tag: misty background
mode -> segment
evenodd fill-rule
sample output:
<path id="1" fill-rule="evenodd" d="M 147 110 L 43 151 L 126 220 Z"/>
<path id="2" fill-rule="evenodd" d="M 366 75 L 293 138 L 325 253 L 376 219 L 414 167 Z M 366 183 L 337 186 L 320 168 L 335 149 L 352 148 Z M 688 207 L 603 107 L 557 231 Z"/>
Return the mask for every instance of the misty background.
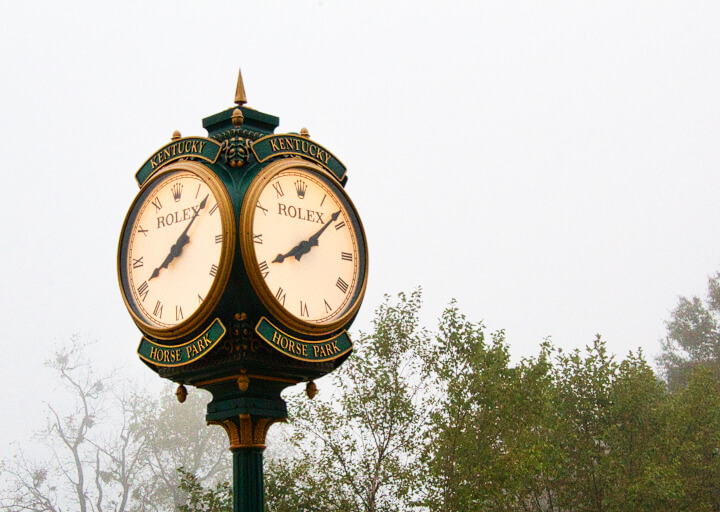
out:
<path id="1" fill-rule="evenodd" d="M 3 268 L 0 307 L 2 322 L 0 456 L 44 422 L 44 404 L 54 393 L 52 377 L 42 364 L 55 347 L 75 336 L 96 342 L 93 353 L 99 367 L 121 366 L 141 385 L 160 388 L 160 381 L 135 356 L 140 335 L 124 307 L 117 284 L 116 253 L 121 223 L 138 189 L 133 176 L 142 163 L 178 129 L 183 136 L 206 135 L 201 119 L 232 106 L 238 67 L 242 69 L 249 107 L 281 117 L 277 134 L 308 127 L 311 137 L 337 155 L 348 168 L 348 190 L 363 220 L 369 243 L 370 271 L 366 299 L 352 331 L 366 330 L 383 294 L 424 288 L 424 317 L 431 326 L 452 297 L 471 319 L 505 331 L 515 359 L 537 353 L 540 342 L 548 336 L 561 348 L 585 347 L 598 332 L 619 356 L 641 347 L 649 359 L 659 352 L 665 324 L 680 295 L 704 294 L 707 276 L 720 267 L 719 147 L 720 123 L 720 4 L 709 2 L 329 2 L 325 1 L 96 3 L 0 2 L 0 146 L 2 180 L 0 264 Z"/>

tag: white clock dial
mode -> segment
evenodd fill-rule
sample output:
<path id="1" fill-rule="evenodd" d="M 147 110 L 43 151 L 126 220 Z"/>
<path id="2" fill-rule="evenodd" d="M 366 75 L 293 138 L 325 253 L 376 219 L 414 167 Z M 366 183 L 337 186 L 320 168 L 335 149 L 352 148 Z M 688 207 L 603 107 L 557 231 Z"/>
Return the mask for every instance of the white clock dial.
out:
<path id="1" fill-rule="evenodd" d="M 354 208 L 342 189 L 332 178 L 305 165 L 284 165 L 281 170 L 267 174 L 259 181 L 254 192 L 248 195 L 253 204 L 246 206 L 251 220 L 245 240 L 251 240 L 253 273 L 264 289 L 261 295 L 297 329 L 312 332 L 341 323 L 357 310 L 365 285 L 367 256 L 364 236 L 361 225 Z"/>
<path id="2" fill-rule="evenodd" d="M 208 173 L 198 173 L 199 164 L 191 165 L 184 163 L 154 179 L 140 193 L 128 216 L 122 237 L 119 262 L 122 289 L 130 310 L 139 321 L 156 331 L 172 331 L 189 323 L 196 313 L 209 307 L 205 304 L 211 294 L 215 298 L 218 280 L 227 274 L 226 255 L 228 251 L 227 230 L 228 221 L 224 201 L 222 207 L 218 200 L 218 185 L 212 186 Z"/>

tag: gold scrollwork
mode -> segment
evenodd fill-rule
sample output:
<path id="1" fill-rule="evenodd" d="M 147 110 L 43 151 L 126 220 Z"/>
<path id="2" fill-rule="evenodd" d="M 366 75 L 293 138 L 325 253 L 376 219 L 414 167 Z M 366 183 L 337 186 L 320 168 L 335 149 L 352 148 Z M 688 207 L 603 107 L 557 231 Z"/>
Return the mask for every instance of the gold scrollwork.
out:
<path id="1" fill-rule="evenodd" d="M 244 413 L 231 418 L 220 420 L 213 420 L 207 421 L 208 425 L 218 425 L 224 428 L 228 436 L 230 446 L 230 450 L 242 448 L 257 448 L 264 449 L 267 432 L 272 424 L 285 421 L 285 418 L 277 418 L 259 417 Z"/>

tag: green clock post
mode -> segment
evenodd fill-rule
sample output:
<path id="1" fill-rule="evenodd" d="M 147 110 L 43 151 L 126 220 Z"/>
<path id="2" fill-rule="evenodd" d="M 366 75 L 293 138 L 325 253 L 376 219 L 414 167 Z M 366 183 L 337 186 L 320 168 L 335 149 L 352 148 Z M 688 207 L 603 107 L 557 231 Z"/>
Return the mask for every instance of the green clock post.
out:
<path id="1" fill-rule="evenodd" d="M 178 383 L 177 398 L 183 403 L 189 385 L 208 390 L 213 395 L 206 414 L 207 423 L 223 426 L 228 436 L 233 459 L 234 511 L 263 511 L 263 451 L 269 426 L 288 417 L 281 393 L 286 387 L 303 382 L 311 399 L 316 391 L 314 380 L 334 370 L 352 353 L 352 342 L 347 332 L 361 305 L 367 281 L 368 257 L 366 238 L 358 213 L 345 190 L 346 168 L 332 152 L 309 137 L 308 132 L 275 134 L 278 118 L 247 107 L 242 79 L 239 75 L 235 98 L 236 106 L 202 120 L 208 137 L 182 137 L 178 132 L 142 164 L 135 176 L 141 189 L 131 205 L 121 231 L 117 265 L 121 293 L 133 321 L 143 334 L 137 352 L 142 361 L 160 376 Z"/>

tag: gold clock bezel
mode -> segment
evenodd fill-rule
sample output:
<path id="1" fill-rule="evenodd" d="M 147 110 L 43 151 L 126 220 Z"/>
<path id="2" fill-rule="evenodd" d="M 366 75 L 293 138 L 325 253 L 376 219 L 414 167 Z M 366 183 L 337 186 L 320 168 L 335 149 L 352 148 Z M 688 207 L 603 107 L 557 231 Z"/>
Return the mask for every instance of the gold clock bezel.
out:
<path id="1" fill-rule="evenodd" d="M 231 272 L 235 249 L 236 237 L 234 212 L 229 194 L 219 178 L 206 166 L 197 162 L 188 160 L 168 164 L 157 170 L 144 184 L 132 203 L 125 218 L 120 235 L 117 264 L 117 272 L 122 298 L 133 320 L 141 331 L 162 340 L 170 340 L 180 338 L 196 330 L 206 322 L 217 306 L 225 290 Z M 148 322 L 144 316 L 137 311 L 130 291 L 126 289 L 126 283 L 123 278 L 127 273 L 123 268 L 127 264 L 123 259 L 124 248 L 123 243 L 126 239 L 126 231 L 133 222 L 138 208 L 147 197 L 149 191 L 168 175 L 175 172 L 189 172 L 194 174 L 207 184 L 217 203 L 221 221 L 223 239 L 217 275 L 205 299 L 199 308 L 183 321 L 171 327 L 159 327 Z"/>
<path id="2" fill-rule="evenodd" d="M 239 221 L 240 245 L 243 262 L 251 285 L 262 303 L 272 316 L 282 324 L 299 333 L 315 336 L 327 335 L 344 328 L 356 314 L 360 307 L 366 290 L 368 274 L 368 260 L 367 241 L 361 220 L 353 203 L 338 180 L 324 168 L 307 160 L 299 158 L 285 158 L 270 163 L 255 176 L 248 188 L 241 208 Z M 258 265 L 253 239 L 253 221 L 257 202 L 263 190 L 276 175 L 289 169 L 297 169 L 317 174 L 330 184 L 330 188 L 342 194 L 348 206 L 348 214 L 352 216 L 351 223 L 358 239 L 362 245 L 360 269 L 362 280 L 357 287 L 355 293 L 344 313 L 332 322 L 322 323 L 314 323 L 301 320 L 290 313 L 277 301 L 275 295 L 267 286 Z"/>

